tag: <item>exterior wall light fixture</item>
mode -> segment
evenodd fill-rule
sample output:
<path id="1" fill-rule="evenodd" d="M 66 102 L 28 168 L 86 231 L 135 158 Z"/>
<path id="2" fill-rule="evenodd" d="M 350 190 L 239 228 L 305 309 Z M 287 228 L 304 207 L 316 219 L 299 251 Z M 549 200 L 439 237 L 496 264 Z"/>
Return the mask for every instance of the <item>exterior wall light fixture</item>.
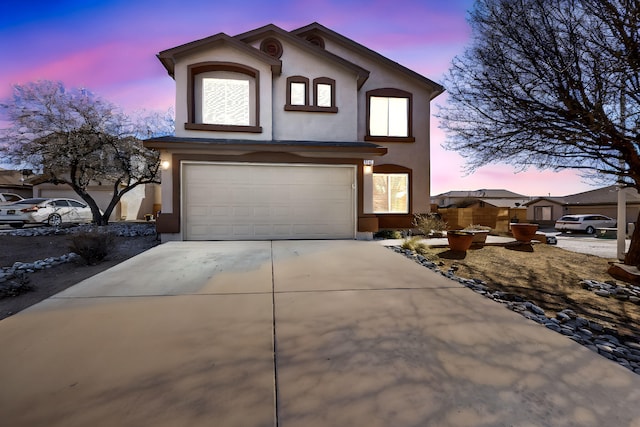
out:
<path id="1" fill-rule="evenodd" d="M 374 160 L 370 160 L 366 159 L 364 160 L 363 161 L 364 169 L 364 173 L 366 173 L 368 174 L 372 173 L 372 169 L 374 162 Z"/>

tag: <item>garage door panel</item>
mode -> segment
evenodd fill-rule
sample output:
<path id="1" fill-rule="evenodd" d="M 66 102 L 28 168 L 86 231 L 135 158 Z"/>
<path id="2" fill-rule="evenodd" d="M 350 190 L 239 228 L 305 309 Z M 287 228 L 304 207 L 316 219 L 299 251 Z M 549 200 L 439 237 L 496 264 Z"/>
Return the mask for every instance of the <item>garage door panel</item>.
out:
<path id="1" fill-rule="evenodd" d="M 355 233 L 355 167 L 305 165 L 276 165 L 185 163 L 183 167 L 183 227 L 185 240 L 207 240 L 256 239 L 353 238 Z"/>
<path id="2" fill-rule="evenodd" d="M 222 216 L 227 216 L 230 214 L 230 210 L 228 207 L 224 206 L 211 206 L 209 210 L 211 216 L 219 217 Z"/>
<path id="3" fill-rule="evenodd" d="M 288 224 L 278 225 L 280 224 L 274 224 L 272 227 L 272 231 L 274 235 L 279 236 L 287 236 L 291 234 L 291 226 Z"/>
<path id="4" fill-rule="evenodd" d="M 287 224 L 258 224 L 260 225 L 255 225 L 254 229 L 256 238 L 261 238 L 274 239 L 281 238 L 286 239 L 290 238 L 292 233 L 292 229 L 291 225 Z"/>
<path id="5" fill-rule="evenodd" d="M 254 232 L 256 236 L 266 236 L 270 235 L 274 233 L 274 228 L 276 228 L 272 225 L 264 225 L 256 224 L 254 227 Z"/>
<path id="6" fill-rule="evenodd" d="M 210 207 L 206 206 L 194 205 L 192 205 L 192 210 L 191 212 L 194 217 L 201 216 L 205 216 L 209 214 L 210 214 Z"/>
<path id="7" fill-rule="evenodd" d="M 235 224 L 233 227 L 233 232 L 234 236 L 239 236 L 250 235 L 254 234 L 254 228 L 252 224 L 241 225 Z"/>

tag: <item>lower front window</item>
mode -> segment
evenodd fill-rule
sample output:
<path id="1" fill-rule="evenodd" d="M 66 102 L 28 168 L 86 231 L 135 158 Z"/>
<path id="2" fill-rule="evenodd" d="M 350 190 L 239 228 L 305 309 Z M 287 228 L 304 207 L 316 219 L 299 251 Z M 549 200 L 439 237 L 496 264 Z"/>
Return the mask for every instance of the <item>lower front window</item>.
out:
<path id="1" fill-rule="evenodd" d="M 373 201 L 374 213 L 384 213 L 405 214 L 409 214 L 409 178 L 408 174 L 402 173 L 373 173 Z"/>

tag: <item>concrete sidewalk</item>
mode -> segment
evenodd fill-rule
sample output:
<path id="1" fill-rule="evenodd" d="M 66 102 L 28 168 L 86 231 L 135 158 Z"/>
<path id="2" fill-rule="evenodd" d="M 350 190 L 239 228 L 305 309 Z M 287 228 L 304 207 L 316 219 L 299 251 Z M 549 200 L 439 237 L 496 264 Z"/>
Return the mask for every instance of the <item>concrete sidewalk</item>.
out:
<path id="1" fill-rule="evenodd" d="M 373 242 L 343 241 L 286 241 L 278 242 L 177 242 L 163 244 L 14 316 L 0 322 L 0 424 L 10 426 L 375 426 L 640 426 L 640 377 L 567 339 L 504 308 Z"/>

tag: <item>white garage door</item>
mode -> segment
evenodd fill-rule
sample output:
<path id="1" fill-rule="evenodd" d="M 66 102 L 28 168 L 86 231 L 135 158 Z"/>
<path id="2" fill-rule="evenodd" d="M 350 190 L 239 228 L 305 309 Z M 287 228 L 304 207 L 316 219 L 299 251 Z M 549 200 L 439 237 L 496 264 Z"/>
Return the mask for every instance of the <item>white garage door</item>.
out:
<path id="1" fill-rule="evenodd" d="M 259 240 L 282 239 L 328 239 L 355 238 L 355 166 L 247 164 L 186 163 L 182 164 L 183 226 L 185 240 Z"/>

